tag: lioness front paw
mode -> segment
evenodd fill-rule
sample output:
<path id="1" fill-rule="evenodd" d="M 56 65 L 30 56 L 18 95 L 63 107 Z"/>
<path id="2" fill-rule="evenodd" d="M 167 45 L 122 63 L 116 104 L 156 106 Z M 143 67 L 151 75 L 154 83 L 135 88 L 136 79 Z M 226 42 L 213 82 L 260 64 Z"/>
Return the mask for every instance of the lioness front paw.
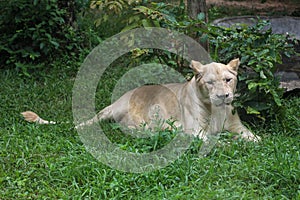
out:
<path id="1" fill-rule="evenodd" d="M 261 139 L 261 137 L 253 134 L 251 133 L 244 134 L 244 132 L 241 136 L 242 138 L 248 141 L 259 142 Z"/>

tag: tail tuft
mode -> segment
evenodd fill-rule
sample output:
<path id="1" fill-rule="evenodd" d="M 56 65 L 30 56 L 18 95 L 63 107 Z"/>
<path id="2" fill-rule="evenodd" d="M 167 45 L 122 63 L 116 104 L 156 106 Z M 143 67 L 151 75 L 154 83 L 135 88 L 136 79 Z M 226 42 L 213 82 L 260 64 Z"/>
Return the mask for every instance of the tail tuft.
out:
<path id="1" fill-rule="evenodd" d="M 26 121 L 30 122 L 34 122 L 38 124 L 56 124 L 56 123 L 52 121 L 48 121 L 41 118 L 35 113 L 31 111 L 26 111 L 21 113 Z"/>
<path id="2" fill-rule="evenodd" d="M 21 113 L 26 121 L 31 122 L 37 122 L 40 117 L 35 113 L 31 111 L 26 111 Z"/>

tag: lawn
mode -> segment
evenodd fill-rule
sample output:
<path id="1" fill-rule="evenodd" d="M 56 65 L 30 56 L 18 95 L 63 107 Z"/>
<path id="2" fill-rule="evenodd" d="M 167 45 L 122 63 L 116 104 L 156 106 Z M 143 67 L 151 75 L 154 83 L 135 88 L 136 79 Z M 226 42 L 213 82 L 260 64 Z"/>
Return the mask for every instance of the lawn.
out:
<path id="1" fill-rule="evenodd" d="M 275 117 L 271 120 L 263 122 L 257 121 L 247 124 L 251 129 L 263 138 L 260 143 L 245 142 L 240 140 L 234 140 L 229 137 L 223 137 L 206 157 L 199 157 L 196 146 L 202 143 L 197 140 L 190 149 L 176 161 L 162 169 L 146 173 L 129 173 L 118 171 L 97 161 L 85 148 L 72 124 L 72 123 L 53 125 L 36 125 L 25 122 L 21 117 L 20 112 L 31 109 L 46 118 L 72 122 L 72 89 L 76 73 L 76 68 L 72 62 L 59 62 L 33 73 L 31 77 L 20 76 L 15 70 L 0 70 L 0 93 L 1 97 L 0 108 L 0 199 L 300 199 L 300 114 L 299 110 L 300 98 L 291 96 L 284 99 L 284 106 L 287 114 L 280 119 Z M 97 95 L 99 108 L 109 104 L 111 91 L 117 80 L 121 75 L 119 69 L 111 69 L 101 85 Z M 116 144 L 131 151 L 148 147 L 153 144 L 135 144 L 133 140 L 121 134 L 113 135 L 108 128 L 107 134 Z M 166 142 L 164 138 L 151 139 L 152 143 Z M 162 136 L 168 138 L 166 134 Z"/>

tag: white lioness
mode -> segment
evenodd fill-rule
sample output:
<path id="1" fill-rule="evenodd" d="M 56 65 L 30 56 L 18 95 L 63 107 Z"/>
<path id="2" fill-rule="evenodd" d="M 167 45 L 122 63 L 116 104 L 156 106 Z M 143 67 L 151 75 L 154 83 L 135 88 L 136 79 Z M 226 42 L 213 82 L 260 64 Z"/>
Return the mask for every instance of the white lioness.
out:
<path id="1" fill-rule="evenodd" d="M 186 133 L 195 135 L 205 140 L 207 135 L 217 133 L 226 130 L 236 133 L 239 133 L 242 138 L 253 141 L 258 141 L 259 137 L 251 133 L 241 122 L 237 113 L 232 113 L 233 108 L 230 103 L 232 103 L 237 82 L 237 71 L 240 63 L 238 59 L 234 59 L 226 65 L 214 62 L 203 66 L 200 62 L 192 61 L 190 66 L 194 71 L 194 76 L 190 81 L 183 83 L 177 83 L 161 85 L 153 85 L 143 86 L 132 90 L 126 93 L 115 102 L 102 110 L 93 118 L 76 126 L 78 128 L 103 120 L 111 119 L 131 127 L 137 127 L 142 123 L 146 123 L 150 128 L 153 124 L 153 120 L 158 118 L 166 120 L 171 118 L 176 120 L 175 125 L 181 126 Z M 27 121 L 34 121 L 40 123 L 52 123 L 40 118 L 32 112 L 28 111 L 22 113 Z"/>

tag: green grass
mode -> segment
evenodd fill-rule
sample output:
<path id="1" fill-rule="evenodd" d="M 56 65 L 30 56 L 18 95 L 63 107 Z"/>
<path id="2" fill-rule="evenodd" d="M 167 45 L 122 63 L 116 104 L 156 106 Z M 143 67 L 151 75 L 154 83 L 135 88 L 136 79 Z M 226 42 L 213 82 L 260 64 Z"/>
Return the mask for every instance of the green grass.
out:
<path id="1" fill-rule="evenodd" d="M 264 139 L 258 144 L 223 137 L 207 157 L 200 158 L 197 153 L 198 141 L 179 159 L 165 168 L 156 171 L 143 174 L 126 173 L 115 170 L 99 162 L 90 154 L 86 151 L 71 123 L 52 126 L 38 125 L 26 123 L 20 116 L 20 112 L 30 109 L 38 113 L 43 117 L 60 121 L 72 121 L 71 99 L 73 83 L 75 74 L 70 62 L 45 71 L 35 72 L 31 78 L 20 77 L 14 70 L 0 70 L 0 77 L 0 168 L 0 199 L 300 199 L 300 155 L 299 150 L 300 128 L 299 124 L 300 116 L 299 108 L 300 102 L 300 97 L 291 97 L 284 100 L 287 113 L 285 118 L 267 122 L 250 124 L 250 128 Z M 105 79 L 98 95 L 100 108 L 110 103 L 110 91 L 119 77 L 117 69 L 113 69 L 105 75 L 111 77 Z M 140 144 L 134 144 L 134 140 L 126 139 L 125 135 L 107 133 L 111 139 L 126 149 L 139 148 L 147 148 Z M 165 141 L 159 138 L 150 141 Z M 151 146 L 148 139 L 146 146 Z"/>

